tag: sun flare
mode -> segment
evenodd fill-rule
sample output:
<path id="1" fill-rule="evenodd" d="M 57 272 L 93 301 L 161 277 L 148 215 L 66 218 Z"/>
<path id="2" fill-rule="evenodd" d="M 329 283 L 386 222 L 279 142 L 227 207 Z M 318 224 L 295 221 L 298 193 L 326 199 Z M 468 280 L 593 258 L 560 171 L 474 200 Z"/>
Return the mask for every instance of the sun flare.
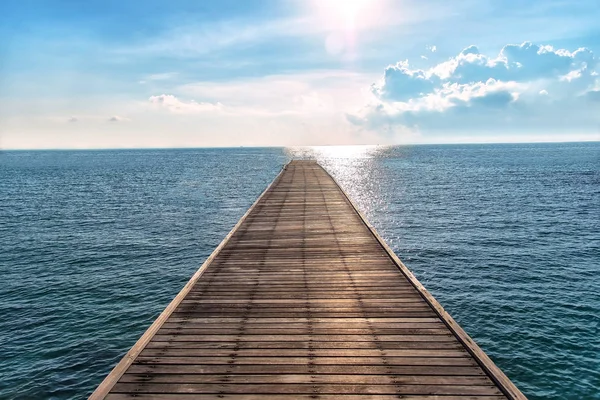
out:
<path id="1" fill-rule="evenodd" d="M 351 55 L 355 52 L 356 42 L 359 37 L 361 32 L 376 24 L 379 19 L 379 13 L 382 9 L 382 2 L 385 0 L 314 0 L 312 10 L 316 15 L 319 22 L 328 34 L 325 40 L 325 47 L 328 53 L 335 55 Z"/>
<path id="2" fill-rule="evenodd" d="M 360 13 L 368 7 L 372 0 L 324 0 L 316 3 L 322 17 L 334 26 L 346 28 L 346 29 L 355 27 Z"/>

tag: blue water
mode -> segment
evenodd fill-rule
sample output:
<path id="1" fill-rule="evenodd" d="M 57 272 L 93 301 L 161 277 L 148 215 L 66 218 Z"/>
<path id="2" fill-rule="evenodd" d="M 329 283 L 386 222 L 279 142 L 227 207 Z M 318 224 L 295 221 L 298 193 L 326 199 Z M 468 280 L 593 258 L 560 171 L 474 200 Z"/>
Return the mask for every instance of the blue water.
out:
<path id="1" fill-rule="evenodd" d="M 316 157 L 336 178 L 405 263 L 465 329 L 530 399 L 600 399 L 600 143 L 556 144 L 309 148 L 10 152 L 0 154 L 0 398 L 83 398 L 91 392 L 164 308 L 291 157 Z"/>

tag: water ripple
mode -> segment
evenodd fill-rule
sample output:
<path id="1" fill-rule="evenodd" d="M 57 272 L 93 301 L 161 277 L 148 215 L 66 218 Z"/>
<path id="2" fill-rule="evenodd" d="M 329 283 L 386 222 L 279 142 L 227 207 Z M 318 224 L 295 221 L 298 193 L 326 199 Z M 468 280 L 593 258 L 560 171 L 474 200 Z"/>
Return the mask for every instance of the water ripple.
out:
<path id="1" fill-rule="evenodd" d="M 165 307 L 291 156 L 317 158 L 337 179 L 397 253 L 460 324 L 531 399 L 598 399 L 599 370 L 600 248 L 600 144 L 367 147 L 274 149 L 233 149 L 0 153 L 0 340 L 0 398 L 79 399 L 90 393 Z"/>

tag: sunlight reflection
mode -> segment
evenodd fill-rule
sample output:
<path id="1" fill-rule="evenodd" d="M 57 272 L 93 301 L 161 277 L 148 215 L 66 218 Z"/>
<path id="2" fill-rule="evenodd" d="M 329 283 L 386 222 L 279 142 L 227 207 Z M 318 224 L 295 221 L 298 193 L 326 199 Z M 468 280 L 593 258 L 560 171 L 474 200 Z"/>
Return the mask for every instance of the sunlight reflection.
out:
<path id="1" fill-rule="evenodd" d="M 371 214 L 372 207 L 379 209 L 386 206 L 381 202 L 380 187 L 381 170 L 376 168 L 381 166 L 381 161 L 376 162 L 376 158 L 383 158 L 391 147 L 376 145 L 357 145 L 353 146 L 328 146 L 292 147 L 284 149 L 288 159 L 310 159 L 315 160 L 327 170 L 347 193 L 358 207 L 368 218 Z"/>
<path id="2" fill-rule="evenodd" d="M 318 160 L 336 158 L 370 158 L 375 156 L 379 152 L 387 146 L 371 145 L 349 145 L 347 146 L 317 146 L 295 147 L 286 148 L 285 150 L 287 155 L 291 158 L 300 159 L 313 159 Z"/>

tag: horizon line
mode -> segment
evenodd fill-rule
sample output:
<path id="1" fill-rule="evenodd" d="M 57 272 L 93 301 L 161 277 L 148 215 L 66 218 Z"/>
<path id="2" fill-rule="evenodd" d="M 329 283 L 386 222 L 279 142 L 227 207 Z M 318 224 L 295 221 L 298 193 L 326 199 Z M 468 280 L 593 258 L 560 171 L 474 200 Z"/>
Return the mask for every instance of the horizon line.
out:
<path id="1" fill-rule="evenodd" d="M 469 145 L 531 144 L 547 144 L 570 143 L 600 143 L 600 138 L 596 139 L 584 140 L 550 140 L 528 141 L 483 141 L 479 142 L 475 141 L 471 142 L 424 142 L 389 144 L 337 144 L 315 145 L 249 145 L 227 146 L 186 146 L 160 147 L 105 147 L 73 148 L 0 148 L 0 152 L 21 151 L 99 151 L 122 150 L 182 150 L 205 149 L 235 149 L 246 148 L 250 149 L 267 148 L 277 149 L 288 148 L 303 148 L 326 147 L 389 147 L 412 146 L 436 146 Z"/>

